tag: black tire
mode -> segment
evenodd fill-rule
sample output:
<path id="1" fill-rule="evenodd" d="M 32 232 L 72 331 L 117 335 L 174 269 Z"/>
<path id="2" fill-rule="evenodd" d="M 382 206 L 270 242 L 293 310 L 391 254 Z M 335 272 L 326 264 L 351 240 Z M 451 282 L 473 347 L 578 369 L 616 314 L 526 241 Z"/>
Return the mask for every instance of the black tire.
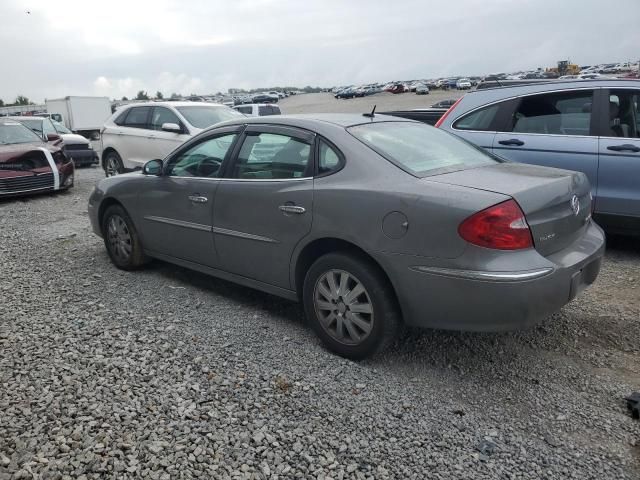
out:
<path id="1" fill-rule="evenodd" d="M 344 252 L 333 252 L 325 255 L 316 260 L 309 269 L 306 275 L 303 288 L 303 304 L 307 320 L 328 349 L 341 356 L 355 360 L 363 359 L 382 351 L 390 345 L 399 333 L 401 324 L 401 317 L 396 299 L 391 285 L 379 268 L 361 255 Z M 356 315 L 360 323 L 365 317 L 370 325 L 369 332 L 356 328 L 357 333 L 363 333 L 361 341 L 338 340 L 336 333 L 332 332 L 331 324 L 335 324 L 337 330 L 338 321 L 336 316 L 331 317 L 336 321 L 328 320 L 331 314 L 328 309 L 317 307 L 316 298 L 323 298 L 320 285 L 326 285 L 327 275 L 334 275 L 333 279 L 342 280 L 341 273 L 347 273 L 357 285 L 358 281 L 364 288 L 364 293 L 354 299 L 354 303 L 347 306 L 349 293 L 356 291 L 355 286 L 336 302 L 331 300 L 337 311 L 340 306 L 340 322 L 346 324 L 340 329 L 349 336 L 351 331 L 346 326 L 348 316 L 353 314 L 349 308 L 363 307 L 358 298 L 365 299 L 364 304 L 371 308 L 372 315 L 365 313 Z M 349 322 L 352 330 L 357 326 L 356 322 Z M 323 305 L 329 304 L 320 300 Z"/>
<path id="2" fill-rule="evenodd" d="M 141 241 L 134 224 L 127 212 L 121 205 L 113 205 L 108 207 L 103 216 L 102 223 L 102 230 L 105 246 L 111 260 L 116 267 L 125 270 L 134 270 L 139 268 L 147 262 L 147 259 L 143 252 Z M 111 228 L 120 229 L 127 234 L 118 238 L 119 233 L 114 232 Z M 112 228 L 111 221 L 115 222 Z"/>
<path id="3" fill-rule="evenodd" d="M 124 166 L 121 158 L 117 152 L 111 149 L 105 156 L 103 162 L 103 168 L 107 177 L 116 175 L 124 173 Z"/>

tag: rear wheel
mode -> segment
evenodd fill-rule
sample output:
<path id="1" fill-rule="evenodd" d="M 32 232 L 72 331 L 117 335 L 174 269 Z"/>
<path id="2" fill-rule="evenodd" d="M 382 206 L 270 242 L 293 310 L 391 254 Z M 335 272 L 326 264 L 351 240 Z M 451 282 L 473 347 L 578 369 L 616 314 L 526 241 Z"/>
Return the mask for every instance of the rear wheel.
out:
<path id="1" fill-rule="evenodd" d="M 108 177 L 113 176 L 124 173 L 124 168 L 122 160 L 118 153 L 114 151 L 109 151 L 106 155 L 104 159 L 104 165 L 105 175 Z"/>
<path id="2" fill-rule="evenodd" d="M 322 256 L 313 264 L 306 275 L 303 291 L 303 300 L 306 317 L 316 333 L 330 350 L 342 356 L 353 359 L 362 359 L 385 349 L 397 335 L 400 323 L 400 317 L 396 300 L 388 281 L 378 269 L 368 261 L 360 256 L 337 252 Z"/>
<path id="3" fill-rule="evenodd" d="M 113 205 L 108 207 L 103 217 L 102 225 L 102 229 L 105 245 L 108 253 L 113 263 L 119 268 L 125 270 L 132 270 L 138 268 L 144 264 L 146 260 L 138 234 L 133 222 L 126 211 L 119 205 Z"/>

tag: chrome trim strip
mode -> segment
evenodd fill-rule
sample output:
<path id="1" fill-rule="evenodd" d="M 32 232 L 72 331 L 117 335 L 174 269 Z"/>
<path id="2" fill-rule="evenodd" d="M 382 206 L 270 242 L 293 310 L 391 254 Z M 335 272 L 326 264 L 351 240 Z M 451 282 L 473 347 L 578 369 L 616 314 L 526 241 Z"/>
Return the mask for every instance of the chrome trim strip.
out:
<path id="1" fill-rule="evenodd" d="M 410 269 L 418 272 L 472 280 L 482 280 L 499 282 L 522 281 L 540 278 L 553 272 L 554 269 L 550 267 L 536 270 L 527 271 L 505 272 L 499 272 L 479 271 L 455 269 L 437 267 L 417 266 L 412 266 Z"/>
<path id="2" fill-rule="evenodd" d="M 154 216 L 145 216 L 144 219 L 148 220 L 180 227 L 189 228 L 202 231 L 211 232 L 212 228 L 211 226 L 190 222 L 179 220 L 162 217 Z"/>
<path id="3" fill-rule="evenodd" d="M 279 243 L 277 240 L 266 237 L 233 230 L 226 229 L 218 227 L 213 227 L 212 230 L 214 234 L 217 234 L 229 236 L 246 239 L 259 241 L 267 243 Z"/>
<path id="4" fill-rule="evenodd" d="M 248 179 L 226 178 L 219 178 L 216 180 L 225 181 L 248 182 L 289 182 L 296 181 L 313 180 L 313 177 L 301 177 L 299 178 L 294 178 L 272 179 Z"/>
<path id="5" fill-rule="evenodd" d="M 50 151 L 42 146 L 37 149 L 42 151 L 50 166 L 52 173 L 53 173 L 54 183 L 53 189 L 57 191 L 60 189 L 60 176 L 59 171 Z"/>

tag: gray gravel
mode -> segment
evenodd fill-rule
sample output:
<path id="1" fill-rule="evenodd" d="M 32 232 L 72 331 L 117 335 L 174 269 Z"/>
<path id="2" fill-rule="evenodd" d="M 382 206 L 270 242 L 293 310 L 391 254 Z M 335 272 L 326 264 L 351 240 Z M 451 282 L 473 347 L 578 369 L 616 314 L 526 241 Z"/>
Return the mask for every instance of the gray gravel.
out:
<path id="1" fill-rule="evenodd" d="M 0 479 L 178 478 L 451 479 L 640 479 L 640 424 L 627 414 L 623 396 L 640 388 L 640 248 L 636 241 L 612 240 L 600 279 L 589 291 L 539 327 L 520 333 L 482 335 L 431 331 L 407 333 L 387 354 L 358 364 L 327 353 L 303 323 L 298 305 L 157 261 L 142 272 L 128 273 L 112 268 L 100 240 L 90 232 L 85 203 L 94 181 L 102 176 L 98 169 L 81 169 L 77 187 L 71 193 L 0 202 Z"/>

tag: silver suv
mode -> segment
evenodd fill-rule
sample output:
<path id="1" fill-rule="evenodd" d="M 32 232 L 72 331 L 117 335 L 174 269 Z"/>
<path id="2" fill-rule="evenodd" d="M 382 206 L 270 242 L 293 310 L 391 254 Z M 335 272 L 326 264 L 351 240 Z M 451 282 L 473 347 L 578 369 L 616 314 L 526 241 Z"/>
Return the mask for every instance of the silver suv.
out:
<path id="1" fill-rule="evenodd" d="M 457 135 L 500 157 L 514 161 L 556 167 L 584 172 L 590 180 L 594 202 L 594 218 L 608 230 L 615 233 L 640 234 L 640 105 L 640 80 L 605 80 L 552 81 L 479 90 L 468 93 L 449 109 L 436 125 Z"/>
<path id="2" fill-rule="evenodd" d="M 108 177 L 129 170 L 141 168 L 143 164 L 152 159 L 162 159 L 177 147 L 204 129 L 221 122 L 244 117 L 242 114 L 226 106 L 207 102 L 150 102 L 130 104 L 120 108 L 106 121 L 101 133 L 102 151 L 102 165 Z"/>

